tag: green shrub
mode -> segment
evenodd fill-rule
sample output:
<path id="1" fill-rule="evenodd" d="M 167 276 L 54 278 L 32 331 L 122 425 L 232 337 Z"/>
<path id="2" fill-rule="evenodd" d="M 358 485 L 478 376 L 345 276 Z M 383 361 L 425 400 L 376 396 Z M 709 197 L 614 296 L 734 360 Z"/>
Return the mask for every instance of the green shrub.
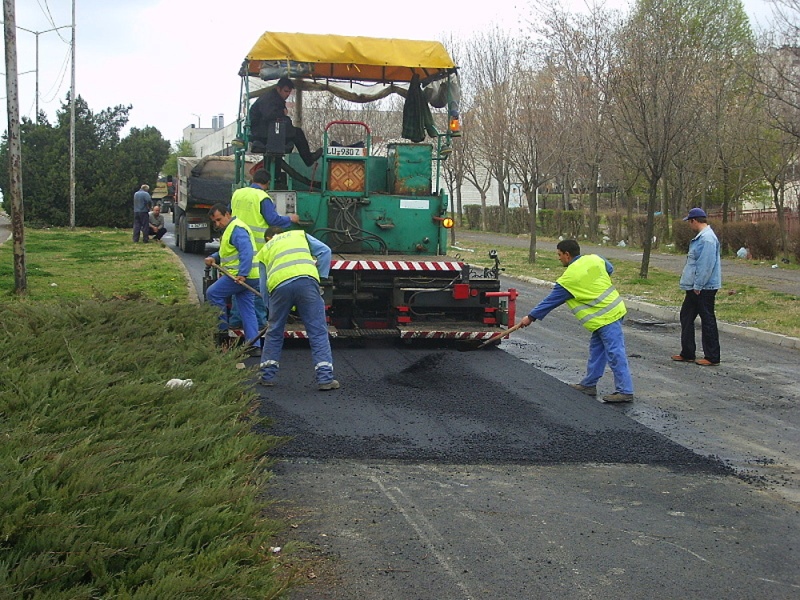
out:
<path id="1" fill-rule="evenodd" d="M 749 222 L 738 221 L 726 223 L 724 227 L 720 224 L 711 225 L 723 233 L 720 237 L 724 253 L 733 254 L 740 248 L 744 246 L 749 247 L 753 259 L 760 260 L 773 260 L 777 255 L 779 243 L 779 237 L 776 233 L 777 225 L 774 221 Z"/>
<path id="2" fill-rule="evenodd" d="M 185 304 L 166 306 L 137 301 L 114 300 L 65 303 L 0 303 L 0 318 L 4 331 L 0 339 L 0 417 L 3 429 L 0 478 L 0 598 L 278 598 L 292 578 L 269 551 L 278 526 L 264 518 L 261 496 L 270 474 L 265 456 L 278 440 L 256 433 L 255 397 L 245 384 L 250 375 L 235 368 L 236 353 L 223 353 L 213 346 L 214 309 Z M 173 378 L 194 380 L 192 388 L 167 388 L 164 383 Z"/>
<path id="3" fill-rule="evenodd" d="M 646 236 L 646 231 L 647 215 L 637 215 L 631 220 L 626 219 L 628 231 L 628 239 L 629 243 L 636 244 L 640 247 L 644 247 Z M 667 221 L 664 215 L 656 215 L 654 218 L 654 235 L 655 239 L 652 244 L 651 249 L 657 249 L 664 240 L 667 230 Z"/>
<path id="4" fill-rule="evenodd" d="M 538 212 L 538 230 L 543 236 L 552 237 L 557 237 L 558 233 L 558 228 L 556 222 L 556 211 L 549 209 L 540 209 Z"/>
<path id="5" fill-rule="evenodd" d="M 607 234 L 610 239 L 611 244 L 615 245 L 623 239 L 623 229 L 624 217 L 623 213 L 614 212 L 616 213 L 610 213 L 606 215 L 607 229 Z"/>

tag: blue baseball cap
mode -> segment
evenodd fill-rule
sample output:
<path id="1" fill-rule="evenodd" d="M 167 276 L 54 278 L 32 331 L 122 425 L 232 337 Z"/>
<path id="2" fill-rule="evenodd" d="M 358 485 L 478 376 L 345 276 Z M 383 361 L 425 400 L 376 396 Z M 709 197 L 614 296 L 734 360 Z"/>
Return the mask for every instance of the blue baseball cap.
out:
<path id="1" fill-rule="evenodd" d="M 695 219 L 700 217 L 707 218 L 707 214 L 703 209 L 699 208 L 692 208 L 689 212 L 687 216 L 683 218 L 683 221 L 687 221 L 691 219 Z"/>

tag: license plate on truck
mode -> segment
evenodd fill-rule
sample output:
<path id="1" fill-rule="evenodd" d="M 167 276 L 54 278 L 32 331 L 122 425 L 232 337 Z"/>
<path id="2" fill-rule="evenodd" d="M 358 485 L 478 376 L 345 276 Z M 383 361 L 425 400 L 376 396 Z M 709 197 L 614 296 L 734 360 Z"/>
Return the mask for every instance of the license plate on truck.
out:
<path id="1" fill-rule="evenodd" d="M 203 223 L 189 223 L 188 226 L 189 229 L 200 229 L 207 228 L 209 224 Z"/>
<path id="2" fill-rule="evenodd" d="M 327 151 L 327 155 L 335 157 L 355 157 L 366 156 L 366 148 L 341 147 L 339 146 L 328 146 Z"/>

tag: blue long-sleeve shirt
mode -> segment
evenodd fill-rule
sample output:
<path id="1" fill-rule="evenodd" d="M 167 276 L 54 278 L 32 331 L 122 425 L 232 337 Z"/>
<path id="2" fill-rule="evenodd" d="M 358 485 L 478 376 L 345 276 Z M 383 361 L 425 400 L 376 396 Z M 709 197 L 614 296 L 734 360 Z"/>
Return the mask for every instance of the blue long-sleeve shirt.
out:
<path id="1" fill-rule="evenodd" d="M 274 204 L 269 197 L 265 197 L 260 204 L 260 212 L 267 223 L 271 226 L 284 228 L 285 229 L 290 227 L 293 223 L 289 217 L 278 214 Z M 263 189 L 257 184 L 250 184 L 252 188 Z"/>
<path id="2" fill-rule="evenodd" d="M 541 320 L 554 309 L 574 297 L 568 290 L 556 282 L 552 291 L 529 312 L 528 316 L 532 319 Z M 606 270 L 610 276 L 613 272 L 613 266 L 609 261 L 605 260 Z M 578 254 L 569 264 L 571 264 L 583 256 Z"/>

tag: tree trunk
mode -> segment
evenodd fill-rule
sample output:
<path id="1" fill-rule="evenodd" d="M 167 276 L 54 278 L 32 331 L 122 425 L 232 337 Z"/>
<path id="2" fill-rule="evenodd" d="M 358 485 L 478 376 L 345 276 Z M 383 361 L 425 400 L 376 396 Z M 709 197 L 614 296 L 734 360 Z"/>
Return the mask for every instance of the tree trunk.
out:
<path id="1" fill-rule="evenodd" d="M 536 189 L 532 190 L 526 190 L 526 197 L 529 213 L 529 228 L 530 234 L 529 255 L 528 259 L 529 263 L 534 264 L 536 263 L 537 231 L 536 196 Z"/>
<path id="2" fill-rule="evenodd" d="M 591 169 L 591 176 L 592 178 L 589 197 L 589 239 L 596 242 L 598 238 L 599 231 L 598 206 L 598 188 L 599 166 L 595 164 Z"/>
<path id="3" fill-rule="evenodd" d="M 658 195 L 658 190 L 659 178 L 654 178 L 650 180 L 649 188 L 648 201 L 647 218 L 645 230 L 642 261 L 640 271 L 640 276 L 643 280 L 648 278 L 649 261 L 651 252 L 654 227 L 654 216 Z"/>

